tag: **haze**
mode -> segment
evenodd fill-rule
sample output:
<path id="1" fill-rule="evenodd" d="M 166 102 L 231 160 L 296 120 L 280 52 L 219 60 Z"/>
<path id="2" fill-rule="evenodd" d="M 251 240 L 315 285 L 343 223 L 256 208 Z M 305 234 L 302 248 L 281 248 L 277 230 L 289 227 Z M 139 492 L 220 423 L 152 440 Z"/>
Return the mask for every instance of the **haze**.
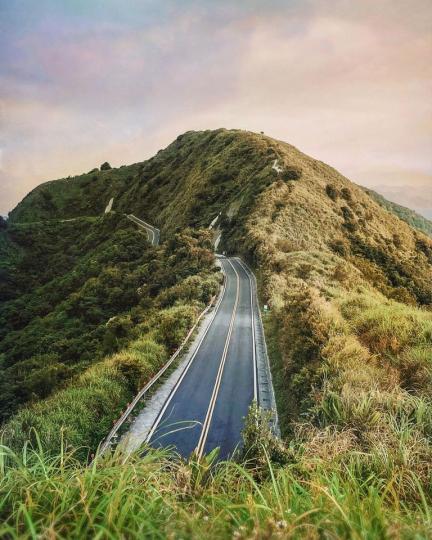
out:
<path id="1" fill-rule="evenodd" d="M 0 0 L 1 59 L 0 214 L 6 215 L 26 193 L 42 181 L 85 172 L 107 160 L 115 166 L 144 160 L 186 130 L 225 127 L 260 131 L 293 144 L 305 153 L 329 163 L 353 181 L 373 188 L 392 200 L 432 218 L 432 30 L 432 4 L 429 0 L 333 1 L 204 1 L 74 0 L 46 0 L 14 2 Z"/>

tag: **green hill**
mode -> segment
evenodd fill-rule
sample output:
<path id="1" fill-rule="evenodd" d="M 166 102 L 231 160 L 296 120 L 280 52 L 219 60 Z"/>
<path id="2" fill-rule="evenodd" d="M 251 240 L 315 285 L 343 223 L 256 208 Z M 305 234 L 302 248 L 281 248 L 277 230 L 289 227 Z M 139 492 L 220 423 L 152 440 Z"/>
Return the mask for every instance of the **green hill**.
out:
<path id="1" fill-rule="evenodd" d="M 194 314 L 207 303 L 216 290 L 217 280 L 212 268 L 211 244 L 207 233 L 183 232 L 158 248 L 152 247 L 136 225 L 120 214 L 111 213 L 97 218 L 80 218 L 73 221 L 53 221 L 24 224 L 10 224 L 4 235 L 6 265 L 0 279 L 0 290 L 4 292 L 0 312 L 0 352 L 2 376 L 0 380 L 0 419 L 6 420 L 25 404 L 38 404 L 58 390 L 76 386 L 79 374 L 91 373 L 92 366 L 113 354 L 126 350 L 138 339 L 149 338 L 161 347 L 154 365 L 147 367 L 151 376 L 192 323 Z M 140 381 L 139 368 L 133 380 L 126 384 L 121 399 L 111 401 L 110 406 L 98 412 L 99 431 L 90 425 L 87 432 L 81 430 L 80 445 L 91 432 L 95 446 L 101 440 L 122 403 L 130 399 Z M 155 324 L 173 317 L 172 330 L 156 334 Z M 182 256 L 177 259 L 176 250 L 182 250 Z M 186 300 L 184 288 L 189 289 Z M 44 412 L 40 419 L 47 419 Z M 82 419 L 77 416 L 74 424 Z"/>
<path id="2" fill-rule="evenodd" d="M 8 534 L 47 535 L 53 531 L 60 537 L 119 537 L 122 522 L 129 537 L 167 537 L 254 538 L 304 537 L 319 538 L 426 538 L 431 533 L 432 417 L 432 239 L 422 232 L 428 223 L 358 186 L 327 165 L 304 154 L 292 146 L 261 134 L 225 129 L 186 133 L 148 161 L 43 184 L 31 192 L 12 212 L 0 244 L 5 257 L 1 267 L 3 304 L 0 311 L 6 330 L 2 335 L 4 412 L 11 401 L 14 413 L 4 425 L 4 441 L 19 453 L 28 437 L 37 446 L 36 427 L 42 450 L 24 464 L 19 456 L 7 469 L 3 502 L 0 507 Z M 219 250 L 243 255 L 256 271 L 261 302 L 271 307 L 264 320 L 283 439 L 275 442 L 261 419 L 251 418 L 244 440 L 248 463 L 210 466 L 210 462 L 185 464 L 160 453 L 102 460 L 88 470 L 68 455 L 75 450 L 82 463 L 141 382 L 147 380 L 167 358 L 170 348 L 180 341 L 194 316 L 217 288 L 210 241 L 221 233 Z M 122 214 L 130 212 L 161 228 L 161 246 L 154 249 Z M 112 197 L 114 213 L 103 216 L 104 207 Z M 207 228 L 218 215 L 213 231 Z M 67 457 L 58 456 L 65 445 Z M 75 342 L 72 354 L 67 341 Z"/>

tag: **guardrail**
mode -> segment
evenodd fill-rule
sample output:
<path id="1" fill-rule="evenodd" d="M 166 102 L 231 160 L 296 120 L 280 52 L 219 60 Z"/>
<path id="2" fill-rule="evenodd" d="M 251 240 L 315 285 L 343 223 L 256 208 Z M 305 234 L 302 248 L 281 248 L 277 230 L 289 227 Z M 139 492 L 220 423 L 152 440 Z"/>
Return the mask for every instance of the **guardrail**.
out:
<path id="1" fill-rule="evenodd" d="M 275 397 L 268 353 L 264 331 L 261 312 L 258 301 L 258 292 L 257 281 L 255 275 L 246 263 L 238 257 L 236 258 L 244 268 L 250 279 L 254 300 L 253 304 L 255 333 L 255 342 L 257 361 L 258 395 L 258 404 L 263 410 L 271 411 L 272 419 L 272 429 L 274 434 L 280 438 L 280 430 Z"/>
<path id="2" fill-rule="evenodd" d="M 153 246 L 157 246 L 159 244 L 160 236 L 160 230 L 141 219 L 132 214 L 124 214 L 127 218 L 146 230 L 147 232 L 151 234 L 151 239 L 149 238 Z"/>
<path id="3" fill-rule="evenodd" d="M 182 350 L 189 340 L 200 321 L 211 308 L 213 306 L 216 296 L 213 296 L 211 300 L 204 310 L 201 312 L 196 321 L 178 348 L 164 365 L 145 386 L 141 389 L 127 408 L 116 422 L 111 430 L 98 449 L 101 456 L 111 445 L 112 440 L 138 403 L 150 389 L 161 377 L 172 364 L 179 355 Z"/>

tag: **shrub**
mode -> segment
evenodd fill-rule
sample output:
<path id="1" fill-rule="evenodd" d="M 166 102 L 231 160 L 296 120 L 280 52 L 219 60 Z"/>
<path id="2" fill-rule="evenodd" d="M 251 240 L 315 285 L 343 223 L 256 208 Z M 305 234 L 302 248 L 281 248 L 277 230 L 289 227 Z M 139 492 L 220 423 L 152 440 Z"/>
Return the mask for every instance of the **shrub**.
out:
<path id="1" fill-rule="evenodd" d="M 292 180 L 296 181 L 300 179 L 302 175 L 302 171 L 300 168 L 294 167 L 286 167 L 282 172 L 280 176 L 283 181 L 290 181 Z"/>
<path id="2" fill-rule="evenodd" d="M 330 245 L 331 249 L 336 253 L 341 256 L 344 257 L 348 256 L 350 253 L 350 246 L 349 242 L 344 239 L 340 239 L 333 241 Z"/>
<path id="3" fill-rule="evenodd" d="M 342 207 L 341 208 L 342 214 L 346 222 L 352 221 L 354 219 L 354 215 L 350 208 L 346 206 Z"/>
<path id="4" fill-rule="evenodd" d="M 209 182 L 212 184 L 220 184 L 228 182 L 233 180 L 233 174 L 230 172 L 225 169 L 227 168 L 214 168 L 211 173 L 209 178 Z"/>
<path id="5" fill-rule="evenodd" d="M 113 364 L 127 380 L 130 388 L 133 392 L 137 392 L 160 368 L 166 358 L 165 350 L 162 346 L 157 344 L 150 338 L 141 338 L 131 343 L 127 349 L 113 356 L 112 359 Z"/>
<path id="6" fill-rule="evenodd" d="M 334 201 L 336 201 L 339 195 L 339 192 L 336 187 L 332 184 L 327 184 L 326 187 L 326 194 Z"/>
<path id="7" fill-rule="evenodd" d="M 169 308 L 162 311 L 158 319 L 157 334 L 157 339 L 160 343 L 164 343 L 169 349 L 173 349 L 177 347 L 187 332 L 191 327 L 196 316 L 196 310 L 189 306 L 181 305 Z"/>
<path id="8" fill-rule="evenodd" d="M 100 167 L 100 170 L 103 171 L 109 170 L 112 169 L 112 168 L 108 162 L 104 162 Z"/>
<path id="9" fill-rule="evenodd" d="M 352 193 L 350 189 L 346 187 L 345 187 L 341 189 L 341 195 L 345 200 L 349 202 L 352 201 Z"/>

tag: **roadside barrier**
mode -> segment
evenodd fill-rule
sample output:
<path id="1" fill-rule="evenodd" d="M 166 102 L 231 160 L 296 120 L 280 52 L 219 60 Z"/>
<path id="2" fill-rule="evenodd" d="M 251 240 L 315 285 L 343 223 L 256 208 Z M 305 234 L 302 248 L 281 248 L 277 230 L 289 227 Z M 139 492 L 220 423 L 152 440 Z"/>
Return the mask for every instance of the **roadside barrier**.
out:
<path id="1" fill-rule="evenodd" d="M 138 403 L 150 389 L 161 377 L 172 364 L 179 355 L 182 350 L 189 340 L 202 318 L 204 317 L 214 304 L 216 296 L 213 296 L 206 308 L 201 312 L 196 321 L 178 348 L 164 365 L 145 386 L 141 389 L 127 408 L 116 422 L 111 430 L 98 449 L 101 456 L 111 446 L 111 442 L 113 438 L 132 412 L 135 407 Z"/>

